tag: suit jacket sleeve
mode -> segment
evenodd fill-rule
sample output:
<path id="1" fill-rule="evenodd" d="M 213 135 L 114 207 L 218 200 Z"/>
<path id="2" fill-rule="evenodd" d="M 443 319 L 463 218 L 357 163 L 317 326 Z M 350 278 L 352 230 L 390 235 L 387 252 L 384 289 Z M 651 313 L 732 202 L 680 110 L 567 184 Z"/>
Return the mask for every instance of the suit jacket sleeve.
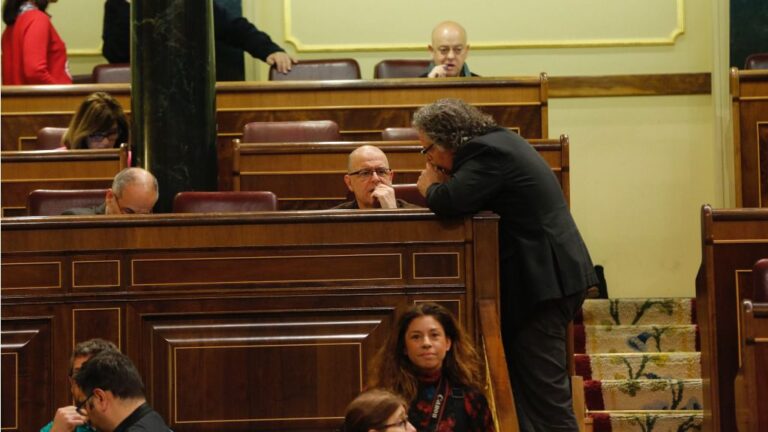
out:
<path id="1" fill-rule="evenodd" d="M 504 185 L 503 178 L 504 171 L 503 160 L 496 155 L 492 148 L 485 146 L 476 146 L 470 143 L 468 145 L 473 148 L 463 149 L 456 153 L 467 153 L 471 154 L 464 159 L 447 182 L 440 184 L 434 184 L 429 187 L 427 195 L 427 202 L 431 210 L 438 215 L 448 217 L 459 217 L 476 213 L 481 210 L 491 197 L 495 196 Z"/>
<path id="2" fill-rule="evenodd" d="M 263 61 L 271 54 L 278 51 L 284 51 L 282 48 L 273 42 L 269 35 L 259 30 L 245 18 L 234 16 L 215 2 L 213 4 L 215 36 L 216 40 L 246 51 L 254 57 L 258 58 Z"/>
<path id="3" fill-rule="evenodd" d="M 103 40 L 102 53 L 107 60 L 111 63 L 130 63 L 130 4 L 123 0 L 107 0 L 105 4 L 102 37 Z"/>

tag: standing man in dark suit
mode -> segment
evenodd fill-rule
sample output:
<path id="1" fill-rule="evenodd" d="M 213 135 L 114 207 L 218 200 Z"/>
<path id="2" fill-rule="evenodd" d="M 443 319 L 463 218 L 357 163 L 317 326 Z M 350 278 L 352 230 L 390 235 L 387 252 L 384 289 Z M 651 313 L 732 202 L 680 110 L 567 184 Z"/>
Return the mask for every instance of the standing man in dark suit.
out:
<path id="1" fill-rule="evenodd" d="M 457 217 L 472 214 L 481 210 L 490 210 L 499 215 L 499 245 L 502 334 L 513 387 L 521 431 L 579 431 L 573 411 L 570 384 L 566 363 L 566 327 L 583 302 L 586 288 L 599 284 L 589 254 L 569 210 L 558 181 L 547 164 L 523 138 L 497 125 L 491 117 L 458 99 L 444 99 L 419 109 L 414 116 L 413 124 L 417 129 L 428 162 L 417 183 L 431 210 L 440 216 Z"/>
<path id="2" fill-rule="evenodd" d="M 287 53 L 271 39 L 267 33 L 261 31 L 245 18 L 231 13 L 218 1 L 213 1 L 214 33 L 217 49 L 227 47 L 246 51 L 252 56 L 261 60 L 277 69 L 281 73 L 288 73 L 297 60 Z M 103 41 L 102 54 L 111 63 L 130 63 L 130 10 L 131 6 L 129 0 L 106 0 L 105 5 L 102 37 Z M 216 65 L 217 73 L 217 81 L 242 81 L 244 77 L 242 62 L 236 65 L 230 59 L 217 57 Z"/>

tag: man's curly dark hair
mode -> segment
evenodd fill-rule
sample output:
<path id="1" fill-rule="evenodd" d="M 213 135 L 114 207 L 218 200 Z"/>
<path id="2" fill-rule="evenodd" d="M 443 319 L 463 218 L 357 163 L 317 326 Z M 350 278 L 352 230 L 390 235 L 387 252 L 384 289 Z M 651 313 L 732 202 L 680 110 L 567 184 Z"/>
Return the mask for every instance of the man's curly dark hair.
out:
<path id="1" fill-rule="evenodd" d="M 416 111 L 412 122 L 413 127 L 423 132 L 436 144 L 446 150 L 456 150 L 470 140 L 478 136 L 484 135 L 498 126 L 491 116 L 483 113 L 476 108 L 459 99 L 448 98 L 439 100 Z"/>

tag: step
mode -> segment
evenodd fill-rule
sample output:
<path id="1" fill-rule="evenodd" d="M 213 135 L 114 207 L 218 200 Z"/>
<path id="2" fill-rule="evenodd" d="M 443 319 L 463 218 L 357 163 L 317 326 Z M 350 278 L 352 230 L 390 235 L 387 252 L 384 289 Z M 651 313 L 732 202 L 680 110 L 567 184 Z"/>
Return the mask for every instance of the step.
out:
<path id="1" fill-rule="evenodd" d="M 611 353 L 634 352 L 691 352 L 699 350 L 697 334 L 698 330 L 696 325 L 589 325 L 576 324 L 574 328 L 574 348 L 577 353 Z"/>
<path id="2" fill-rule="evenodd" d="M 679 380 L 675 379 L 643 379 L 641 380 L 589 380 L 584 382 L 586 403 L 588 410 L 702 410 L 702 379 Z"/>
<path id="3" fill-rule="evenodd" d="M 694 299 L 690 298 L 623 298 L 621 299 L 585 299 L 581 312 L 576 318 L 576 322 L 592 325 L 623 325 L 652 324 L 662 325 L 695 324 L 695 314 Z"/>
<path id="4" fill-rule="evenodd" d="M 589 412 L 589 416 L 593 418 L 593 432 L 675 432 L 700 431 L 703 423 L 703 411 L 636 411 L 618 412 L 614 411 L 608 412 Z"/>
<path id="5" fill-rule="evenodd" d="M 576 374 L 581 376 L 586 380 L 591 379 L 595 380 L 616 379 L 700 379 L 701 375 L 700 352 L 666 352 L 660 353 L 579 354 L 574 355 Z"/>

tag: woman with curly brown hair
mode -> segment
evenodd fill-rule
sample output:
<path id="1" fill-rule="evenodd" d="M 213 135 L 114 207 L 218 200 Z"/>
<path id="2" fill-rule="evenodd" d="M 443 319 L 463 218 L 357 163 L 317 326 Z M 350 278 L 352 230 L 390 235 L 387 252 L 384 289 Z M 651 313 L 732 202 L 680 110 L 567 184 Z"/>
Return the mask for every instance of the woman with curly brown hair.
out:
<path id="1" fill-rule="evenodd" d="M 62 144 L 70 149 L 101 149 L 116 148 L 128 141 L 129 130 L 127 119 L 119 102 L 109 94 L 104 92 L 96 92 L 89 95 L 81 104 L 75 115 L 72 119 L 62 140 Z"/>
<path id="2" fill-rule="evenodd" d="M 387 389 L 403 396 L 410 404 L 408 418 L 419 431 L 494 431 L 494 422 L 483 390 L 484 384 L 481 362 L 466 334 L 449 311 L 440 305 L 432 303 L 422 303 L 413 306 L 400 316 L 396 332 L 392 334 L 374 361 L 371 386 Z"/>

